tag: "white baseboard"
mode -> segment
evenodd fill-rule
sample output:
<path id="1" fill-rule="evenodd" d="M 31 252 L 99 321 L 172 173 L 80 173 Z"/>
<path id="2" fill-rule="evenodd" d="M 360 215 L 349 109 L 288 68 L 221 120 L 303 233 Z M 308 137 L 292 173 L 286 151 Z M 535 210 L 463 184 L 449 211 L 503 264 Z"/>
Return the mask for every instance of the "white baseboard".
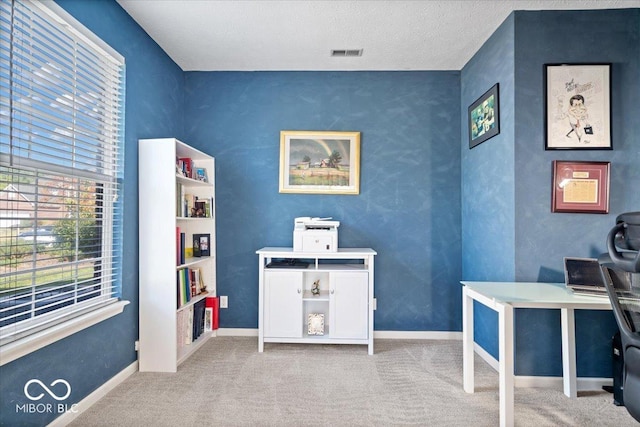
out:
<path id="1" fill-rule="evenodd" d="M 414 339 L 437 340 L 462 340 L 462 332 L 442 331 L 374 331 L 374 339 Z M 258 329 L 244 328 L 220 328 L 216 330 L 216 336 L 241 336 L 248 337 L 258 336 Z"/>
<path id="2" fill-rule="evenodd" d="M 546 388 L 550 389 L 563 390 L 563 377 L 531 376 L 515 376 L 515 387 L 520 388 Z M 602 390 L 602 386 L 606 385 L 610 386 L 614 383 L 611 378 L 579 377 L 577 377 L 577 387 L 578 391 L 591 391 Z"/>
<path id="3" fill-rule="evenodd" d="M 258 329 L 244 328 L 220 328 L 216 330 L 216 336 L 220 337 L 221 336 L 242 336 L 249 337 L 258 336 Z"/>
<path id="4" fill-rule="evenodd" d="M 75 405 L 75 412 L 70 411 L 63 414 L 50 423 L 47 427 L 64 427 L 70 423 L 82 413 L 103 397 L 110 391 L 125 380 L 134 373 L 138 371 L 138 362 L 135 361 L 117 374 L 97 389 Z"/>
<path id="5" fill-rule="evenodd" d="M 535 376 L 520 376 L 516 375 L 514 381 L 515 388 L 546 388 L 563 390 L 563 377 Z M 582 377 L 577 377 L 577 387 L 579 391 L 590 391 L 601 390 L 603 385 L 611 386 L 613 382 L 612 378 Z M 476 343 L 474 343 L 474 350 L 486 363 L 496 371 L 499 371 L 499 361 Z"/>
<path id="6" fill-rule="evenodd" d="M 383 339 L 413 339 L 436 340 L 462 340 L 462 332 L 444 331 L 374 331 L 374 338 Z"/>

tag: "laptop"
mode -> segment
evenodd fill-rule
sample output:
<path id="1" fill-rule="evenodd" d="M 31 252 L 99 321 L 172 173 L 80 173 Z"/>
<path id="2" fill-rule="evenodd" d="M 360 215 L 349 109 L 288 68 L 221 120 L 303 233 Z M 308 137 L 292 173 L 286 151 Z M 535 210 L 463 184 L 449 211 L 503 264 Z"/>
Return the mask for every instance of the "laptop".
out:
<path id="1" fill-rule="evenodd" d="M 566 287 L 570 289 L 576 294 L 608 297 L 601 273 L 601 267 L 597 259 L 591 258 L 565 257 L 564 261 L 565 281 Z"/>

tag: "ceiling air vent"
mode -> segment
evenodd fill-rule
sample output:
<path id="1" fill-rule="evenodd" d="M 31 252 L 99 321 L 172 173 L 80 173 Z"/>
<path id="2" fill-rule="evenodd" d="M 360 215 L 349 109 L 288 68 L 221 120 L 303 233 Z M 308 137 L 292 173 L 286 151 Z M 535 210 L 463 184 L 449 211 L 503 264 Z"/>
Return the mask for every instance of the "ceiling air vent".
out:
<path id="1" fill-rule="evenodd" d="M 362 56 L 363 49 L 333 49 L 335 50 L 331 50 L 331 56 L 334 57 L 357 57 Z"/>

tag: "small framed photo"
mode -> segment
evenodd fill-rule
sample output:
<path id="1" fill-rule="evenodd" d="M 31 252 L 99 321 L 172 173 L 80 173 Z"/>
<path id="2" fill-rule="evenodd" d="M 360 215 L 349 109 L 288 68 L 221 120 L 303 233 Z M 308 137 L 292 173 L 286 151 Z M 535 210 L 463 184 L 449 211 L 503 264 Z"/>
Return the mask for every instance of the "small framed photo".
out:
<path id="1" fill-rule="evenodd" d="M 280 150 L 280 164 L 279 193 L 339 194 L 352 195 L 359 194 L 360 172 L 360 132 L 306 131 L 281 131 Z"/>
<path id="2" fill-rule="evenodd" d="M 545 93 L 545 150 L 569 149 L 574 150 L 612 150 L 611 129 L 611 81 L 610 76 L 611 64 L 546 64 L 544 77 Z"/>
<path id="3" fill-rule="evenodd" d="M 500 133 L 499 106 L 499 84 L 497 83 L 473 103 L 469 106 L 468 111 L 469 147 L 470 149 L 495 136 Z"/>
<path id="4" fill-rule="evenodd" d="M 205 308 L 204 326 L 204 330 L 205 332 L 209 332 L 213 330 L 213 309 L 214 308 L 210 307 Z"/>
<path id="5" fill-rule="evenodd" d="M 193 234 L 193 256 L 195 257 L 210 256 L 211 251 L 210 246 L 210 234 Z"/>
<path id="6" fill-rule="evenodd" d="M 312 313 L 308 315 L 308 335 L 324 335 L 324 314 Z"/>
<path id="7" fill-rule="evenodd" d="M 195 179 L 200 180 L 198 181 L 208 182 L 207 170 L 204 168 L 196 168 L 196 174 Z"/>
<path id="8" fill-rule="evenodd" d="M 584 161 L 553 161 L 552 200 L 552 212 L 581 213 L 597 213 L 606 214 L 609 210 L 609 188 L 610 162 Z"/>

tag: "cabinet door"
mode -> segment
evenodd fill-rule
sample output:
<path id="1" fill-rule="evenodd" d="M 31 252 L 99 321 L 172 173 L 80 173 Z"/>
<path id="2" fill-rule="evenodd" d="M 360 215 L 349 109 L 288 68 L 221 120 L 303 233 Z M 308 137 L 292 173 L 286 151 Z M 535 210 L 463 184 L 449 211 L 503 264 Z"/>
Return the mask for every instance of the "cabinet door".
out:
<path id="1" fill-rule="evenodd" d="M 302 336 L 302 283 L 303 278 L 301 272 L 285 272 L 265 271 L 264 308 L 264 337 L 291 338 L 298 338 Z"/>
<path id="2" fill-rule="evenodd" d="M 330 306 L 331 336 L 334 338 L 367 339 L 368 335 L 368 272 L 332 272 L 330 282 Z"/>

